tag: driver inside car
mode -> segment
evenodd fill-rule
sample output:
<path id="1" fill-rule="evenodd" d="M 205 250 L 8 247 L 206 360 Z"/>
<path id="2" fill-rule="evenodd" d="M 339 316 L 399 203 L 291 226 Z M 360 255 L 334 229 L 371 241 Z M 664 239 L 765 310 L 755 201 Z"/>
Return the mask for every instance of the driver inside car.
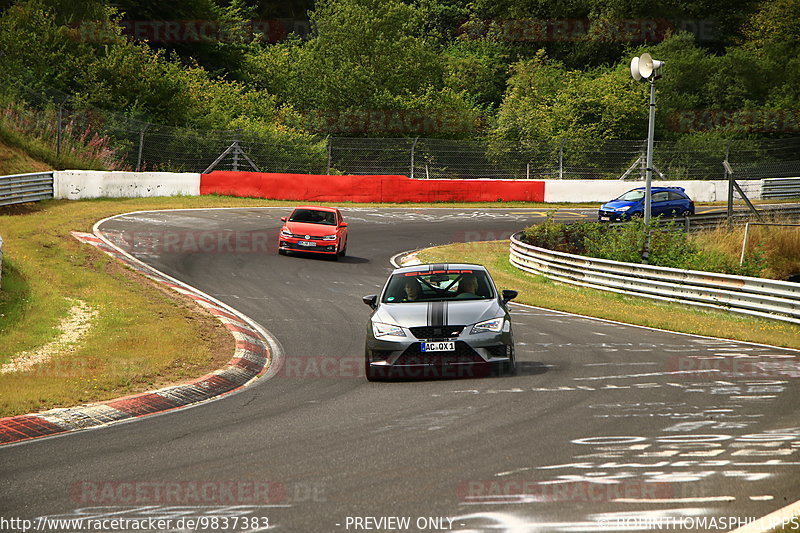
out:
<path id="1" fill-rule="evenodd" d="M 478 284 L 477 278 L 473 275 L 464 275 L 459 282 L 457 290 L 456 298 L 477 298 Z"/>
<path id="2" fill-rule="evenodd" d="M 418 280 L 412 278 L 404 279 L 403 292 L 403 301 L 413 301 L 418 299 L 421 291 Z"/>

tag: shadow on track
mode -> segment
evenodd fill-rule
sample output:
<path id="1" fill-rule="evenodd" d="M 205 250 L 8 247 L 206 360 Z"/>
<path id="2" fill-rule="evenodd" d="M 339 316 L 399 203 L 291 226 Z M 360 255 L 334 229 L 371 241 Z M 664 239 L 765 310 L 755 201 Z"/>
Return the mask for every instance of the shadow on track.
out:
<path id="1" fill-rule="evenodd" d="M 292 252 L 284 256 L 285 257 L 299 259 L 304 259 L 333 262 L 334 261 L 332 257 L 325 255 L 292 251 Z M 370 259 L 349 255 L 339 258 L 337 262 L 348 264 L 356 264 L 371 263 Z"/>

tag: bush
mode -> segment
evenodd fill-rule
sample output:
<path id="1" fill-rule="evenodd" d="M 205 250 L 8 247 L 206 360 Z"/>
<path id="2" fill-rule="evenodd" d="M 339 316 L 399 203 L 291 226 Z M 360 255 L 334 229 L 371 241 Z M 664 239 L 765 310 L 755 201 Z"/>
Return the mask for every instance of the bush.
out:
<path id="1" fill-rule="evenodd" d="M 600 234 L 608 227 L 595 222 L 578 222 L 567 224 L 555 222 L 551 213 L 543 224 L 533 225 L 523 230 L 522 241 L 532 245 L 568 253 L 583 254 L 586 250 L 586 240 L 597 240 Z"/>
<path id="2" fill-rule="evenodd" d="M 595 222 L 557 223 L 550 216 L 544 223 L 523 229 L 522 240 L 528 244 L 552 250 L 629 263 L 645 263 L 658 266 L 689 270 L 695 270 L 760 277 L 766 269 L 764 254 L 757 250 L 752 251 L 743 264 L 739 266 L 738 257 L 712 249 L 701 247 L 698 240 L 691 237 L 677 227 L 677 222 L 671 221 L 664 224 L 657 220 L 646 226 L 642 220 L 634 220 L 624 225 L 616 226 Z"/>

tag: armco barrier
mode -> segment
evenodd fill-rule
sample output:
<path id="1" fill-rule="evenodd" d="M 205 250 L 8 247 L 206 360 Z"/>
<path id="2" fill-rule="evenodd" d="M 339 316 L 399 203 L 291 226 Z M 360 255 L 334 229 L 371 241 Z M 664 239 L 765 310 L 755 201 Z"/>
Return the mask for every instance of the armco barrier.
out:
<path id="1" fill-rule="evenodd" d="M 31 202 L 53 198 L 54 194 L 54 172 L 48 172 L 20 174 L 14 175 L 0 176 L 0 206 Z"/>
<path id="2" fill-rule="evenodd" d="M 762 198 L 767 199 L 789 199 L 800 198 L 800 178 L 772 178 L 763 180 Z"/>
<path id="3" fill-rule="evenodd" d="M 765 279 L 618 262 L 554 251 L 529 245 L 520 241 L 518 233 L 511 237 L 510 252 L 510 261 L 517 268 L 562 282 L 604 290 L 664 300 L 676 301 L 691 305 L 720 308 L 734 312 L 776 319 L 800 324 L 800 285 L 794 283 Z"/>
<path id="4" fill-rule="evenodd" d="M 109 198 L 134 197 L 178 196 L 196 196 L 200 194 L 200 173 L 145 172 L 101 171 L 66 170 L 54 172 L 54 192 L 56 198 L 73 200 L 104 197 Z"/>
<path id="5" fill-rule="evenodd" d="M 301 201 L 358 202 L 447 202 L 462 201 L 466 202 L 523 201 L 544 202 L 544 185 L 543 181 L 523 180 L 433 180 L 411 179 L 405 176 L 389 176 L 385 175 L 363 176 L 315 175 L 216 171 L 201 177 L 200 194 L 215 194 Z"/>

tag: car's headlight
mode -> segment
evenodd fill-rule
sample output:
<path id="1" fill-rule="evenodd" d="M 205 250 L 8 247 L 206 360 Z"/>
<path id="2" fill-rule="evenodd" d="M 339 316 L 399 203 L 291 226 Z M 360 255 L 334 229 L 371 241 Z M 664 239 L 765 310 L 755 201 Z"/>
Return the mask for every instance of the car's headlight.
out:
<path id="1" fill-rule="evenodd" d="M 618 208 L 618 211 L 624 212 L 628 211 L 631 207 L 632 206 L 626 206 Z"/>
<path id="2" fill-rule="evenodd" d="M 334 233 L 334 235 L 327 235 L 322 237 L 322 240 L 325 241 L 334 241 L 338 238 L 337 237 Z"/>
<path id="3" fill-rule="evenodd" d="M 293 237 L 293 234 L 286 229 L 284 228 L 280 230 L 280 235 L 284 237 L 289 237 L 289 238 Z"/>
<path id="4" fill-rule="evenodd" d="M 502 331 L 504 324 L 504 317 L 499 317 L 492 319 L 488 320 L 478 323 L 474 325 L 471 331 L 472 334 L 490 332 L 496 333 Z"/>
<path id="5" fill-rule="evenodd" d="M 406 336 L 403 330 L 400 326 L 376 322 L 372 322 L 373 332 L 376 338 L 384 336 L 393 336 L 404 337 Z"/>

